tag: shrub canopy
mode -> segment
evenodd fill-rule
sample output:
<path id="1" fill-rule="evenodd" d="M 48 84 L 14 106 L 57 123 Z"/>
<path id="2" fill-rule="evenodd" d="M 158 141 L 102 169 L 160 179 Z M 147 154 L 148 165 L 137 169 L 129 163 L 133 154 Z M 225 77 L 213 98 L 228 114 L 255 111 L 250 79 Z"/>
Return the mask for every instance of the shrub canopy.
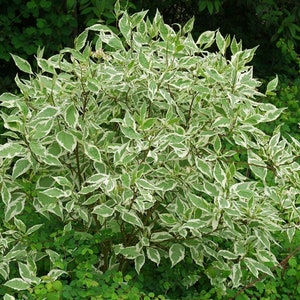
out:
<path id="1" fill-rule="evenodd" d="M 299 142 L 292 138 L 292 143 L 281 137 L 279 127 L 271 137 L 259 129 L 260 124 L 274 120 L 283 112 L 272 104 L 257 102 L 256 98 L 265 96 L 257 90 L 261 83 L 253 77 L 252 67 L 248 65 L 256 49 L 243 50 L 241 42 L 224 36 L 218 31 L 205 31 L 196 41 L 192 38 L 193 18 L 177 31 L 165 23 L 158 12 L 151 23 L 146 17 L 146 12 L 139 12 L 130 16 L 117 10 L 120 35 L 116 35 L 106 25 L 96 24 L 88 28 L 75 39 L 75 48 L 66 48 L 48 59 L 42 58 L 42 50 L 37 55 L 38 72 L 34 72 L 27 61 L 17 56 L 13 57 L 18 68 L 29 75 L 28 79 L 15 78 L 21 94 L 4 93 L 0 96 L 1 106 L 10 109 L 10 114 L 2 113 L 8 143 L 0 146 L 1 186 L 1 197 L 4 210 L 1 239 L 0 274 L 7 281 L 6 286 L 22 290 L 39 283 L 42 279 L 37 276 L 36 261 L 50 257 L 51 265 L 48 275 L 54 280 L 71 270 L 56 263 L 63 258 L 63 249 L 32 250 L 26 241 L 34 231 L 43 230 L 43 224 L 25 224 L 22 220 L 28 219 L 27 205 L 32 207 L 34 213 L 55 221 L 65 234 L 72 230 L 85 232 L 88 236 L 100 232 L 99 246 L 102 252 L 94 266 L 102 270 L 116 268 L 123 271 L 131 260 L 139 273 L 146 259 L 158 264 L 167 257 L 173 266 L 190 257 L 209 278 L 213 285 L 238 287 L 261 273 L 272 275 L 271 268 L 278 263 L 271 250 L 278 232 L 285 232 L 292 240 L 299 220 Z M 18 261 L 20 275 L 11 278 L 10 261 Z M 268 84 L 266 93 L 272 93 L 278 83 L 276 78 Z M 200 276 L 190 278 L 193 284 Z M 89 42 L 89 34 L 93 36 L 93 43 Z"/>

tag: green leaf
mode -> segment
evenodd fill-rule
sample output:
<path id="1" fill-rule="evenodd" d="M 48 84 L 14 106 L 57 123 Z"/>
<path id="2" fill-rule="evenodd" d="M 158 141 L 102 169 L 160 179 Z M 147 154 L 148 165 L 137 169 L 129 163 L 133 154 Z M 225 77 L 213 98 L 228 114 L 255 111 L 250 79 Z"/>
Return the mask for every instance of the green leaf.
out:
<path id="1" fill-rule="evenodd" d="M 226 175 L 219 162 L 216 162 L 214 167 L 214 171 L 213 173 L 214 177 L 219 184 L 224 188 L 226 187 L 227 180 L 226 179 Z"/>
<path id="2" fill-rule="evenodd" d="M 157 183 L 155 189 L 164 191 L 164 192 L 172 190 L 177 186 L 177 182 L 174 180 L 171 179 L 169 180 L 160 181 L 158 185 Z"/>
<path id="3" fill-rule="evenodd" d="M 26 231 L 26 226 L 22 220 L 15 218 L 14 219 L 14 223 L 17 228 L 20 232 L 25 233 Z"/>
<path id="4" fill-rule="evenodd" d="M 217 253 L 220 255 L 225 258 L 229 260 L 234 260 L 238 258 L 238 255 L 227 250 L 221 250 Z"/>
<path id="5" fill-rule="evenodd" d="M 216 200 L 219 208 L 221 209 L 225 209 L 230 207 L 230 201 L 228 200 L 226 195 L 221 195 L 217 197 Z"/>
<path id="6" fill-rule="evenodd" d="M 46 249 L 45 251 L 48 255 L 50 259 L 50 260 L 54 265 L 58 262 L 62 262 L 63 260 L 60 254 L 55 251 L 54 251 L 50 249 Z"/>
<path id="7" fill-rule="evenodd" d="M 29 74 L 33 74 L 31 67 L 27 60 L 24 59 L 16 55 L 12 54 L 11 55 L 17 67 L 22 71 Z"/>
<path id="8" fill-rule="evenodd" d="M 157 266 L 159 265 L 161 257 L 160 258 L 160 254 L 158 250 L 152 247 L 148 247 L 146 251 L 147 253 L 147 257 L 152 261 L 157 264 Z"/>
<path id="9" fill-rule="evenodd" d="M 43 71 L 47 72 L 51 74 L 56 74 L 55 68 L 54 67 L 48 60 L 41 58 L 37 58 L 37 61 L 38 65 L 42 70 Z"/>
<path id="10" fill-rule="evenodd" d="M 193 17 L 190 19 L 189 19 L 183 27 L 182 29 L 182 33 L 185 34 L 191 32 L 193 30 L 195 18 Z"/>
<path id="11" fill-rule="evenodd" d="M 198 43 L 200 47 L 204 49 L 210 47 L 213 43 L 215 40 L 215 31 L 204 31 L 199 37 L 196 42 L 197 45 Z"/>
<path id="12" fill-rule="evenodd" d="M 16 300 L 15 297 L 12 296 L 8 294 L 5 294 L 3 300 Z"/>
<path id="13" fill-rule="evenodd" d="M 257 279 L 259 275 L 259 271 L 260 271 L 269 275 L 272 277 L 274 277 L 274 276 L 270 269 L 262 263 L 259 262 L 251 258 L 246 257 L 244 260 L 245 263 L 247 267 L 253 275 L 254 275 Z"/>
<path id="14" fill-rule="evenodd" d="M 88 30 L 86 30 L 84 31 L 76 37 L 74 41 L 75 49 L 79 51 L 80 50 L 85 46 L 88 35 Z"/>
<path id="15" fill-rule="evenodd" d="M 73 152 L 76 147 L 77 143 L 76 139 L 73 135 L 68 132 L 64 131 L 57 132 L 56 139 L 59 145 L 63 147 L 66 150 L 70 152 Z"/>
<path id="16" fill-rule="evenodd" d="M 134 263 L 135 261 L 135 269 L 138 274 L 139 274 L 141 269 L 145 262 L 145 256 L 143 252 L 141 252 L 143 253 L 139 255 L 135 258 Z"/>
<path id="17" fill-rule="evenodd" d="M 132 225 L 140 227 L 140 228 L 144 228 L 144 226 L 142 222 L 138 216 L 137 215 L 137 214 L 132 211 L 123 211 L 122 213 L 121 211 L 121 216 L 122 220 L 123 220 L 128 223 Z"/>
<path id="18" fill-rule="evenodd" d="M 20 101 L 21 97 L 11 93 L 6 92 L 0 95 L 1 106 L 3 106 L 9 108 L 15 108 L 18 102 Z"/>
<path id="19" fill-rule="evenodd" d="M 172 226 L 177 224 L 178 222 L 176 218 L 173 214 L 167 213 L 161 213 L 160 215 L 159 213 L 159 218 L 164 224 L 164 225 L 168 226 Z"/>
<path id="20" fill-rule="evenodd" d="M 102 204 L 95 206 L 92 212 L 93 213 L 98 215 L 104 218 L 107 218 L 113 215 L 114 213 L 114 209 L 110 207 L 105 204 Z"/>
<path id="21" fill-rule="evenodd" d="M 48 119 L 56 117 L 59 111 L 60 110 L 56 107 L 50 106 L 46 106 L 36 114 L 35 119 Z"/>
<path id="22" fill-rule="evenodd" d="M 101 154 L 99 149 L 95 146 L 91 144 L 87 143 L 85 143 L 84 146 L 85 154 L 92 160 L 98 162 L 102 162 Z"/>
<path id="23" fill-rule="evenodd" d="M 7 186 L 5 182 L 3 182 L 1 186 L 1 199 L 4 203 L 7 207 L 8 206 L 11 200 L 11 193 Z"/>
<path id="24" fill-rule="evenodd" d="M 267 166 L 263 160 L 256 154 L 251 150 L 248 150 L 248 163 L 251 170 L 254 174 L 255 175 L 262 180 L 265 181 L 267 174 Z"/>
<path id="25" fill-rule="evenodd" d="M 169 257 L 171 261 L 173 267 L 182 260 L 184 259 L 185 255 L 185 247 L 182 245 L 177 243 L 173 243 L 169 250 Z"/>
<path id="26" fill-rule="evenodd" d="M 230 277 L 232 280 L 234 288 L 235 287 L 236 287 L 240 286 L 240 282 L 242 278 L 242 272 L 240 264 L 240 262 L 238 263 L 233 265 L 232 270 Z"/>
<path id="27" fill-rule="evenodd" d="M 15 164 L 14 165 L 12 175 L 12 179 L 14 180 L 20 176 L 25 173 L 30 169 L 31 165 L 31 164 L 28 159 L 24 158 L 20 158 L 22 159 L 17 160 Z"/>
<path id="28" fill-rule="evenodd" d="M 292 226 L 288 228 L 287 228 L 286 232 L 290 243 L 291 243 L 295 235 L 296 231 L 296 225 Z"/>
<path id="29" fill-rule="evenodd" d="M 124 135 L 130 139 L 141 139 L 142 137 L 139 133 L 134 130 L 133 128 L 121 126 L 121 130 Z"/>
<path id="30" fill-rule="evenodd" d="M 78 123 L 79 115 L 78 111 L 74 105 L 75 104 L 72 104 L 68 106 L 64 114 L 64 118 L 68 126 L 69 126 L 74 129 L 75 129 Z"/>
<path id="31" fill-rule="evenodd" d="M 0 158 L 14 158 L 17 156 L 23 155 L 25 152 L 25 148 L 19 144 L 12 142 L 8 142 L 8 143 L 1 145 L 0 146 Z"/>
<path id="32" fill-rule="evenodd" d="M 138 179 L 137 181 L 136 179 L 136 184 L 140 187 L 147 190 L 154 190 L 156 189 L 155 185 L 154 185 L 150 182 L 144 179 Z"/>
<path id="33" fill-rule="evenodd" d="M 197 157 L 195 157 L 195 160 L 196 166 L 200 172 L 209 178 L 212 178 L 212 168 L 210 164 L 206 161 Z"/>
<path id="34" fill-rule="evenodd" d="M 124 12 L 124 13 L 119 21 L 119 27 L 120 31 L 128 44 L 130 45 L 131 37 L 132 28 L 131 27 L 129 22 L 129 18 L 127 12 Z"/>
<path id="35" fill-rule="evenodd" d="M 141 130 L 147 130 L 151 129 L 157 120 L 155 119 L 157 118 L 149 118 L 145 120 L 144 120 L 141 126 L 140 127 Z"/>
<path id="36" fill-rule="evenodd" d="M 47 165 L 54 166 L 60 166 L 62 165 L 59 159 L 55 156 L 51 154 L 47 153 L 45 155 L 41 157 L 41 160 L 47 164 Z"/>
<path id="37" fill-rule="evenodd" d="M 38 279 L 32 271 L 29 266 L 21 262 L 18 262 L 19 271 L 20 275 L 25 281 L 30 283 L 33 282 L 37 282 L 38 280 Z"/>
<path id="38" fill-rule="evenodd" d="M 192 204 L 193 206 L 202 210 L 208 213 L 210 213 L 210 207 L 206 200 L 204 199 L 203 198 L 191 193 L 188 193 L 188 199 Z"/>
<path id="39" fill-rule="evenodd" d="M 55 198 L 61 198 L 66 197 L 66 192 L 58 188 L 54 187 L 47 189 L 41 192 L 44 194 L 50 197 Z"/>
<path id="40" fill-rule="evenodd" d="M 191 230 L 195 229 L 196 230 L 198 229 L 207 227 L 207 222 L 199 219 L 191 219 L 187 221 L 182 227 L 182 228 L 187 229 L 191 229 Z"/>
<path id="41" fill-rule="evenodd" d="M 21 278 L 13 278 L 5 283 L 4 285 L 15 290 L 25 290 L 29 288 L 30 286 L 30 284 Z"/>
<path id="42" fill-rule="evenodd" d="M 49 272 L 48 272 L 47 276 L 49 276 L 53 282 L 54 281 L 58 279 L 56 278 L 58 278 L 62 275 L 67 275 L 69 274 L 65 271 L 58 269 L 53 269 Z"/>
<path id="43" fill-rule="evenodd" d="M 215 197 L 219 196 L 219 189 L 216 185 L 209 183 L 211 182 L 205 181 L 204 181 L 203 185 L 205 193 L 206 193 L 210 196 Z"/>
<path id="44" fill-rule="evenodd" d="M 6 206 L 4 214 L 5 216 L 5 221 L 7 222 L 14 217 L 19 214 L 24 210 L 25 204 L 25 199 L 20 199 L 19 197 L 19 199 L 9 202 L 10 203 Z"/>
<path id="45" fill-rule="evenodd" d="M 156 232 L 152 233 L 151 237 L 151 241 L 156 242 L 160 242 L 168 240 L 172 240 L 173 238 L 173 237 L 170 233 L 162 231 L 163 232 Z"/>
<path id="46" fill-rule="evenodd" d="M 142 68 L 148 70 L 150 69 L 150 63 L 148 59 L 142 51 L 139 52 L 138 61 L 139 63 Z"/>
<path id="47" fill-rule="evenodd" d="M 276 74 L 276 77 L 267 84 L 266 93 L 266 95 L 274 95 L 276 94 L 272 92 L 276 89 L 276 88 L 278 84 L 278 77 Z"/>
<path id="48" fill-rule="evenodd" d="M 217 31 L 216 36 L 216 43 L 218 48 L 222 55 L 224 55 L 226 50 L 226 42 L 224 38 L 219 31 Z"/>
<path id="49" fill-rule="evenodd" d="M 43 224 L 37 224 L 35 225 L 34 225 L 27 230 L 26 235 L 29 235 L 33 233 L 43 226 L 45 225 Z"/>
<path id="50" fill-rule="evenodd" d="M 135 246 L 128 246 L 130 247 L 123 248 L 118 251 L 117 254 L 120 254 L 124 256 L 125 258 L 130 259 L 134 259 L 139 256 L 140 256 L 140 250 Z"/>

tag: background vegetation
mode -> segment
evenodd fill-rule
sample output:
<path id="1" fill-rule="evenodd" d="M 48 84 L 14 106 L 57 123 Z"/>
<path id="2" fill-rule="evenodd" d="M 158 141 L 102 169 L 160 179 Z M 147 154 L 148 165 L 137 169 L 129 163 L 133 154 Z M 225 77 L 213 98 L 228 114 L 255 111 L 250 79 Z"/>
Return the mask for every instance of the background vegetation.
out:
<path id="1" fill-rule="evenodd" d="M 177 23 L 183 25 L 194 15 L 195 19 L 193 34 L 196 38 L 202 31 L 219 29 L 223 35 L 228 34 L 242 40 L 243 47 L 252 48 L 259 45 L 252 62 L 254 66 L 254 75 L 265 83 L 260 89 L 265 90 L 267 82 L 277 74 L 279 79 L 279 85 L 276 93 L 272 93 L 259 101 L 270 102 L 279 107 L 287 107 L 282 116 L 270 125 L 261 125 L 261 129 L 270 134 L 280 123 L 282 135 L 289 139 L 289 134 L 299 140 L 300 135 L 298 126 L 300 114 L 299 106 L 300 92 L 299 67 L 300 40 L 300 7 L 297 1 L 275 1 L 270 0 L 252 1 L 232 1 L 228 0 L 198 1 L 187 0 L 183 1 L 121 1 L 121 6 L 132 12 L 149 8 L 149 17 L 153 18 L 157 8 L 162 13 L 165 22 L 178 29 Z M 193 279 L 185 270 L 193 270 L 194 264 L 188 260 L 182 265 L 178 265 L 171 269 L 168 262 L 164 262 L 158 267 L 151 262 L 147 262 L 138 276 L 133 270 L 123 274 L 118 272 L 101 274 L 95 272 L 91 263 L 99 254 L 94 238 L 87 236 L 77 236 L 71 231 L 66 234 L 59 232 L 52 222 L 48 222 L 45 217 L 30 224 L 30 220 L 24 220 L 27 227 L 40 223 L 46 224 L 45 229 L 30 237 L 31 249 L 55 249 L 59 244 L 64 243 L 66 252 L 70 252 L 79 245 L 69 258 L 74 266 L 73 284 L 67 287 L 67 278 L 51 282 L 46 279 L 26 296 L 30 299 L 34 293 L 36 299 L 44 299 L 45 295 L 50 299 L 70 298 L 79 299 L 127 299 L 155 299 L 198 299 L 200 294 L 202 299 L 224 299 L 224 295 L 205 278 L 186 290 L 186 285 Z M 102 1 L 84 0 L 55 1 L 39 0 L 24 1 L 15 0 L 4 3 L 0 15 L 1 32 L 0 65 L 2 70 L 0 92 L 15 91 L 14 78 L 17 71 L 13 60 L 9 53 L 17 54 L 26 59 L 37 69 L 34 58 L 38 48 L 45 48 L 44 53 L 45 58 L 59 52 L 64 46 L 73 46 L 73 39 L 88 26 L 94 24 L 100 20 L 117 33 L 116 18 L 113 11 L 115 1 L 111 0 Z M 250 282 L 241 289 L 228 290 L 226 298 L 247 299 L 298 299 L 300 294 L 300 259 L 297 250 L 300 239 L 298 231 L 290 242 L 285 236 L 278 235 L 279 244 L 273 250 L 280 264 L 274 270 L 277 275 L 274 280 L 267 276 L 256 282 Z M 38 267 L 44 271 L 50 268 L 50 264 L 62 267 L 54 258 L 50 263 Z M 33 193 L 33 186 L 24 183 L 28 193 Z M 0 295 L 10 292 L 9 288 L 1 288 Z M 95 298 L 101 289 L 106 291 L 101 298 Z M 25 207 L 28 212 L 32 212 L 32 207 Z M 195 276 L 199 275 L 195 267 Z M 2 143 L 7 139 L 2 136 Z M 62 282 L 66 288 L 61 288 Z"/>

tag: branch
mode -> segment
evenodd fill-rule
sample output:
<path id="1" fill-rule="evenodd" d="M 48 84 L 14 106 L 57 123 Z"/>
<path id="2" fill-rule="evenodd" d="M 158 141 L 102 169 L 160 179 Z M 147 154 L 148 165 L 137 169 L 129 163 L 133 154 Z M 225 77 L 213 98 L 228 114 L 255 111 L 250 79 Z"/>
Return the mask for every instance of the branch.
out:
<path id="1" fill-rule="evenodd" d="M 262 281 L 262 280 L 268 276 L 268 274 L 265 274 L 254 280 L 236 293 L 233 297 L 228 300 L 233 300 L 242 293 L 244 292 L 258 282 Z M 274 266 L 271 270 L 273 271 L 279 267 L 285 267 L 287 264 L 290 258 L 291 258 L 297 254 L 299 251 L 300 253 L 300 246 L 284 258 L 281 262 Z"/>

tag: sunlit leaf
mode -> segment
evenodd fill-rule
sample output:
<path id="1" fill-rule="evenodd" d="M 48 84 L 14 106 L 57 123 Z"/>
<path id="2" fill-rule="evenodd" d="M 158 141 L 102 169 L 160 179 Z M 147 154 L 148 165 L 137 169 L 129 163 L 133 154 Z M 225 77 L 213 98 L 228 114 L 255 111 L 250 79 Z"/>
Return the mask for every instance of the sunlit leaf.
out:
<path id="1" fill-rule="evenodd" d="M 31 67 L 27 60 L 24 59 L 16 55 L 12 54 L 11 55 L 17 67 L 22 71 L 29 74 L 33 74 Z"/>

